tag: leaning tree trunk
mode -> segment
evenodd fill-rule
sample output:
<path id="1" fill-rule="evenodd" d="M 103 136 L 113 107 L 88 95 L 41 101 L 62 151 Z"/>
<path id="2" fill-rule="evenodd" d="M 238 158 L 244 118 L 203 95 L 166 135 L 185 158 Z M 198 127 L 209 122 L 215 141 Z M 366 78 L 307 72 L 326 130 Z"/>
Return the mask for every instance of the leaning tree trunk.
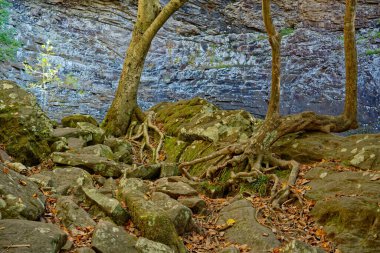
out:
<path id="1" fill-rule="evenodd" d="M 150 48 L 151 43 L 158 31 L 165 23 L 171 15 L 181 7 L 187 0 L 171 0 L 161 11 L 159 0 L 138 0 L 138 9 L 137 20 L 134 27 L 130 44 L 126 54 L 121 75 L 115 97 L 106 115 L 102 125 L 107 134 L 111 134 L 115 136 L 120 136 L 126 134 L 132 118 L 134 114 L 141 120 L 142 117 L 141 112 L 137 104 L 137 94 L 146 57 Z"/>

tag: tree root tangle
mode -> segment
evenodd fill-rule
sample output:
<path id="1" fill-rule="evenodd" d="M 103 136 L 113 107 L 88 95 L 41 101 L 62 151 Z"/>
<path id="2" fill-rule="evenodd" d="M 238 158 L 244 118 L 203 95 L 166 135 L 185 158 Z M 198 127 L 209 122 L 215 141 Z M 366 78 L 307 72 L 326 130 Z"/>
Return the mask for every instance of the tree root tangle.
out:
<path id="1" fill-rule="evenodd" d="M 159 163 L 159 155 L 163 145 L 164 134 L 157 126 L 153 124 L 154 112 L 148 111 L 145 116 L 142 123 L 140 125 L 135 121 L 132 122 L 126 135 L 125 138 L 130 140 L 136 143 L 140 144 L 139 154 L 141 161 L 144 161 L 144 150 L 147 149 L 152 152 L 152 163 Z M 154 131 L 159 137 L 158 143 L 156 147 L 152 144 L 151 139 L 149 135 L 149 130 Z M 136 127 L 137 129 L 135 134 L 134 134 Z M 139 142 L 138 140 L 142 138 Z"/>

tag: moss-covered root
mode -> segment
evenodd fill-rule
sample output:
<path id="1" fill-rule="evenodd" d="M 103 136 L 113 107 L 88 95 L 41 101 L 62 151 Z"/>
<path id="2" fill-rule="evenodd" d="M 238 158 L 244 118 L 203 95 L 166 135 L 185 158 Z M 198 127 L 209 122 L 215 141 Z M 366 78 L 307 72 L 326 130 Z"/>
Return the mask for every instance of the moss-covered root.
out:
<path id="1" fill-rule="evenodd" d="M 146 200 L 144 194 L 136 190 L 132 190 L 122 193 L 126 204 L 130 212 L 133 221 L 141 231 L 143 234 L 143 236 L 149 239 L 160 242 L 169 246 L 174 250 L 179 253 L 183 253 L 187 252 L 187 251 L 183 243 L 180 239 L 177 233 L 174 225 L 168 216 L 157 206 L 153 202 Z"/>

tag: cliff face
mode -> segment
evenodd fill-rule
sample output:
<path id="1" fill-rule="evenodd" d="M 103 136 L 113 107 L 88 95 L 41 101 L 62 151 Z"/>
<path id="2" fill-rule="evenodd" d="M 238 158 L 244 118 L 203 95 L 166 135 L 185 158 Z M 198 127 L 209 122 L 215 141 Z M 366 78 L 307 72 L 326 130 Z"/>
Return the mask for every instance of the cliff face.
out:
<path id="1" fill-rule="evenodd" d="M 261 18 L 261 5 L 259 0 L 192 0 L 165 25 L 154 41 L 145 66 L 139 98 L 140 104 L 146 108 L 162 100 L 172 101 L 177 99 L 202 96 L 226 109 L 243 108 L 257 115 L 265 115 L 269 89 L 271 52 L 264 33 Z M 74 76 L 80 85 L 58 91 L 49 102 L 48 112 L 54 119 L 76 112 L 89 113 L 101 119 L 107 110 L 117 84 L 125 51 L 128 45 L 136 9 L 132 0 L 119 1 L 115 0 L 13 0 L 11 22 L 24 46 L 19 50 L 16 63 L 0 63 L 0 77 L 17 81 L 24 85 L 31 80 L 23 70 L 22 61 L 33 63 L 38 54 L 39 46 L 49 40 L 55 48 L 56 55 L 51 59 L 54 63 L 62 65 L 63 74 Z M 285 35 L 282 44 L 282 86 L 282 112 L 289 113 L 310 110 L 335 114 L 342 110 L 344 95 L 344 61 L 342 31 L 344 8 L 344 0 L 309 0 L 287 1 L 274 0 L 273 9 L 275 22 Z M 357 23 L 359 29 L 357 38 L 359 55 L 359 109 L 361 122 L 380 129 L 380 55 L 377 51 L 380 47 L 380 0 L 361 0 L 359 4 Z M 38 95 L 40 91 L 34 90 Z"/>

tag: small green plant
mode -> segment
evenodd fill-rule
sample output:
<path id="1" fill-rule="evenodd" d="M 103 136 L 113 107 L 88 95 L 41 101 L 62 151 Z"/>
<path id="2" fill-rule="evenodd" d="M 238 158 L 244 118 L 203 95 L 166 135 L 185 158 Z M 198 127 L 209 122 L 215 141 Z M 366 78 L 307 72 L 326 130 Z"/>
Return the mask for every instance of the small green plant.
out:
<path id="1" fill-rule="evenodd" d="M 56 93 L 57 95 L 57 90 L 61 87 L 70 87 L 79 88 L 79 79 L 70 73 L 62 78 L 60 77 L 61 65 L 53 63 L 51 58 L 55 55 L 54 48 L 48 40 L 45 44 L 41 45 L 41 50 L 37 57 L 37 62 L 34 64 L 24 62 L 24 66 L 26 73 L 34 78 L 35 82 L 28 83 L 29 88 L 39 88 L 42 93 L 42 106 L 45 110 L 47 104 L 50 99 L 57 100 Z M 83 91 L 79 91 L 79 94 L 83 93 Z"/>
<path id="2" fill-rule="evenodd" d="M 292 28 L 285 28 L 280 30 L 280 35 L 283 37 L 290 35 L 294 33 L 294 29 Z"/>
<path id="3" fill-rule="evenodd" d="M 63 83 L 61 79 L 58 75 L 62 65 L 56 65 L 51 62 L 51 56 L 55 55 L 53 47 L 48 40 L 47 43 L 41 46 L 41 51 L 37 58 L 37 63 L 33 66 L 26 62 L 24 62 L 24 65 L 26 73 L 35 78 L 36 82 L 32 83 L 28 83 L 30 87 L 38 87 L 46 91 L 49 85 L 55 85 L 59 86 Z"/>
<path id="4" fill-rule="evenodd" d="M 258 196 L 264 196 L 268 195 L 268 189 L 269 179 L 268 177 L 264 175 L 265 176 L 259 176 L 254 182 L 250 183 L 242 183 L 240 186 L 240 193 L 245 192 L 252 193 L 256 193 L 260 195 Z"/>
<path id="5" fill-rule="evenodd" d="M 366 51 L 366 55 L 369 55 L 367 56 L 371 55 L 375 55 L 380 54 L 380 49 L 378 49 L 370 50 L 372 49 Z"/>
<path id="6" fill-rule="evenodd" d="M 11 5 L 8 1 L 4 0 L 0 0 L 0 61 L 10 60 L 14 59 L 15 56 L 18 49 L 21 45 L 21 43 L 15 39 L 14 40 L 15 33 L 13 29 L 10 29 L 6 27 L 9 17 L 9 13 L 8 9 Z"/>

